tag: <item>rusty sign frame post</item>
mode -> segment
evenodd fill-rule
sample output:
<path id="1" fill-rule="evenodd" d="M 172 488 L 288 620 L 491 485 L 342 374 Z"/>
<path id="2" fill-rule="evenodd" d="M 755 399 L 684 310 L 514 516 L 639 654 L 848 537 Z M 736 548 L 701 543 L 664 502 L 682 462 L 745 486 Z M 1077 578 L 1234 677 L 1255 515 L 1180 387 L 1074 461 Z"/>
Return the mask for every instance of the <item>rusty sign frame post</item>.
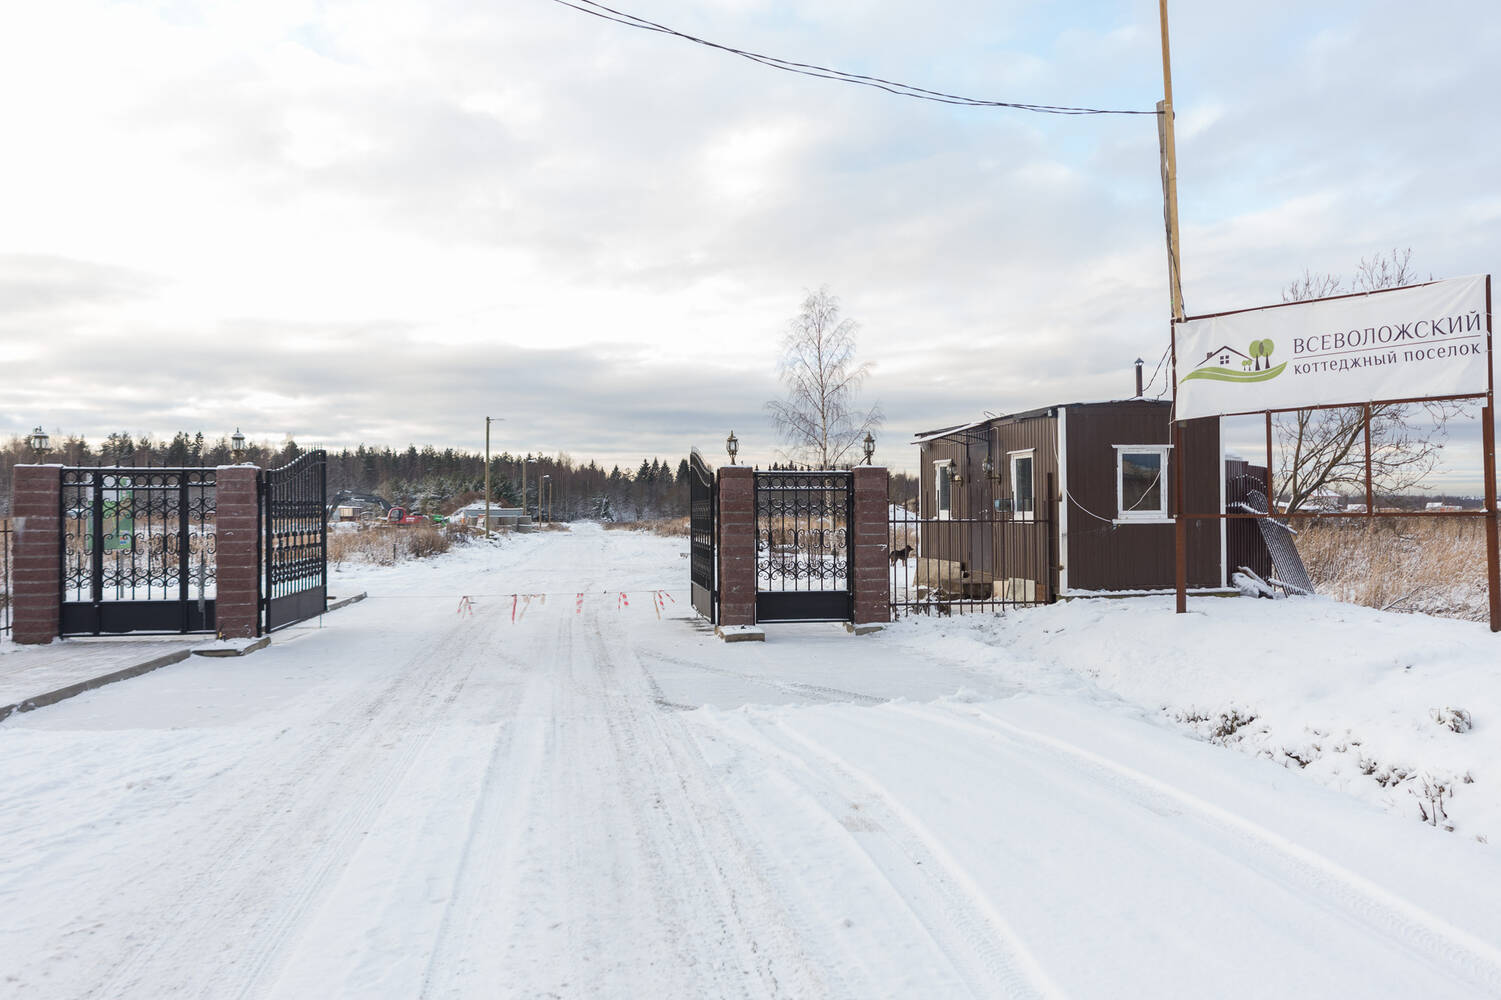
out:
<path id="1" fill-rule="evenodd" d="M 1487 389 L 1481 393 L 1374 400 L 1218 413 L 1219 418 L 1265 414 L 1268 512 L 1264 513 L 1191 513 L 1184 510 L 1181 472 L 1185 467 L 1183 421 L 1177 419 L 1177 325 L 1182 322 L 1248 312 L 1379 294 L 1390 289 L 1189 317 L 1175 317 L 1171 325 L 1172 376 L 1174 387 L 1174 456 L 1178 471 L 1174 477 L 1175 564 L 1176 612 L 1186 612 L 1187 570 L 1187 521 L 1198 520 L 1262 519 L 1275 516 L 1275 490 L 1273 484 L 1273 415 L 1278 413 L 1362 407 L 1364 416 L 1364 470 L 1366 501 L 1364 512 L 1317 512 L 1301 516 L 1317 518 L 1364 517 L 1373 522 L 1376 516 L 1372 483 L 1372 460 L 1370 436 L 1371 407 L 1373 403 L 1406 404 L 1482 400 L 1481 423 L 1485 507 L 1479 511 L 1403 511 L 1382 513 L 1380 517 L 1435 517 L 1484 518 L 1485 524 L 1489 626 L 1492 632 L 1501 632 L 1501 528 L 1498 523 L 1495 434 L 1495 401 L 1491 275 L 1485 277 L 1485 312 Z"/>

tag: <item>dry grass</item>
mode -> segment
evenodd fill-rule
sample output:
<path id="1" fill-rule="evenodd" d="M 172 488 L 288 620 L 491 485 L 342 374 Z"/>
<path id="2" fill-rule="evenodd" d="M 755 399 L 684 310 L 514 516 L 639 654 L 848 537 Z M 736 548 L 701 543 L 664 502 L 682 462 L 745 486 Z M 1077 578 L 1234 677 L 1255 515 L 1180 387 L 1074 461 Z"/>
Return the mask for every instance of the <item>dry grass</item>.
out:
<path id="1" fill-rule="evenodd" d="M 455 544 L 466 544 L 470 537 L 462 528 L 447 529 L 433 525 L 387 526 L 361 526 L 358 530 L 329 531 L 328 540 L 328 562 L 336 566 L 348 562 L 387 566 L 410 559 L 428 558 L 448 551 Z"/>
<path id="2" fill-rule="evenodd" d="M 1418 612 L 1477 621 L 1488 617 L 1484 523 L 1480 518 L 1378 518 L 1369 526 L 1359 518 L 1295 522 L 1297 547 L 1318 592 L 1342 600 L 1384 610 Z"/>
<path id="3" fill-rule="evenodd" d="M 650 519 L 635 522 L 608 522 L 604 524 L 605 530 L 631 530 L 644 531 L 668 537 L 688 537 L 690 533 L 690 518 L 686 516 L 679 517 Z"/>

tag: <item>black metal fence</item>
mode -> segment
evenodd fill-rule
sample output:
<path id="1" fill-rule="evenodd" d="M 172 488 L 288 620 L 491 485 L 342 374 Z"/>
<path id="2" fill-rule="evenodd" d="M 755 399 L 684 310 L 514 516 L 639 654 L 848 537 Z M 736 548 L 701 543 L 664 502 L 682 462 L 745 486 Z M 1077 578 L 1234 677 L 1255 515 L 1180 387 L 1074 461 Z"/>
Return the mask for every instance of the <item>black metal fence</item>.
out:
<path id="1" fill-rule="evenodd" d="M 215 519 L 217 496 L 215 469 L 114 468 L 66 468 L 62 470 L 61 635 L 133 632 L 213 632 L 217 573 Z"/>
<path id="2" fill-rule="evenodd" d="M 853 489 L 851 472 L 756 471 L 754 478 L 757 543 L 757 621 L 853 621 L 853 600 L 851 586 L 851 526 L 853 522 Z"/>
<path id="3" fill-rule="evenodd" d="M 12 611 L 11 606 L 12 576 L 13 531 L 12 522 L 9 517 L 0 518 L 0 635 L 10 634 L 12 630 Z"/>
<path id="4" fill-rule="evenodd" d="M 1030 511 L 1015 512 L 994 501 L 974 505 L 971 514 L 935 516 L 922 508 L 917 493 L 889 497 L 890 604 L 893 620 L 915 614 L 997 613 L 1007 608 L 1051 603 L 1056 597 L 1057 540 L 1054 535 L 1056 502 L 1050 489 Z"/>

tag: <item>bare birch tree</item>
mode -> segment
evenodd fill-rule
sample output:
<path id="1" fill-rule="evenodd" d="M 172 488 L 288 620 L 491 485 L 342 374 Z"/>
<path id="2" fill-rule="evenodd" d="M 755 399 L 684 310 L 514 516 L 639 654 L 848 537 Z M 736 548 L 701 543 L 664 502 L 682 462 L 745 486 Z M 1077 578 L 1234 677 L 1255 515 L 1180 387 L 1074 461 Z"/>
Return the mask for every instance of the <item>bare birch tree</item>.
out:
<path id="1" fill-rule="evenodd" d="M 766 403 L 790 459 L 817 464 L 819 468 L 830 469 L 851 461 L 851 454 L 866 433 L 879 427 L 884 417 L 877 405 L 861 413 L 856 404 L 857 392 L 869 373 L 869 364 L 856 364 L 855 334 L 859 325 L 852 319 L 840 319 L 839 299 L 823 287 L 806 295 L 800 313 L 788 323 L 778 367 L 779 377 L 786 387 L 786 398 Z"/>
<path id="2" fill-rule="evenodd" d="M 1280 449 L 1276 483 L 1279 493 L 1286 497 L 1288 513 L 1311 509 L 1320 493 L 1335 492 L 1365 496 L 1365 439 L 1363 407 L 1305 410 L 1278 415 L 1274 423 Z M 1448 420 L 1467 411 L 1464 406 L 1451 403 L 1377 404 L 1371 407 L 1371 478 L 1373 498 L 1388 497 L 1419 487 L 1440 461 Z M 1281 297 L 1286 302 L 1405 286 L 1423 281 L 1410 266 L 1412 250 L 1394 251 L 1362 259 L 1348 288 L 1339 275 L 1309 272 L 1285 286 Z"/>

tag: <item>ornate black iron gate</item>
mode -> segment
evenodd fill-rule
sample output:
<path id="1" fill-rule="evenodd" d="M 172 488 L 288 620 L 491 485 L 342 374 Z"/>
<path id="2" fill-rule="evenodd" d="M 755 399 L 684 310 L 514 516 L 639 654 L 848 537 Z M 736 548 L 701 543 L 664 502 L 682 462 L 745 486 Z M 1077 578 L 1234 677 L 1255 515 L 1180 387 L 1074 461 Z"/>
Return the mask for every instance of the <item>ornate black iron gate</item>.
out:
<path id="1" fill-rule="evenodd" d="M 261 558 L 264 566 L 262 604 L 264 611 L 264 631 L 270 632 L 325 612 L 327 589 L 326 456 L 324 451 L 309 451 L 286 466 L 261 473 L 263 534 Z"/>
<path id="2" fill-rule="evenodd" d="M 851 586 L 852 473 L 846 472 L 757 471 L 754 475 L 757 541 L 757 621 L 853 621 L 853 600 Z"/>
<path id="3" fill-rule="evenodd" d="M 195 633 L 215 631 L 216 563 L 215 537 L 216 473 L 214 469 L 118 468 L 64 468 L 61 483 L 62 552 L 60 635 L 83 635 L 130 632 Z"/>
<path id="4" fill-rule="evenodd" d="M 717 587 L 716 564 L 717 535 L 716 526 L 717 490 L 713 472 L 695 447 L 690 454 L 690 568 L 692 605 L 698 613 L 712 623 L 717 623 Z"/>

